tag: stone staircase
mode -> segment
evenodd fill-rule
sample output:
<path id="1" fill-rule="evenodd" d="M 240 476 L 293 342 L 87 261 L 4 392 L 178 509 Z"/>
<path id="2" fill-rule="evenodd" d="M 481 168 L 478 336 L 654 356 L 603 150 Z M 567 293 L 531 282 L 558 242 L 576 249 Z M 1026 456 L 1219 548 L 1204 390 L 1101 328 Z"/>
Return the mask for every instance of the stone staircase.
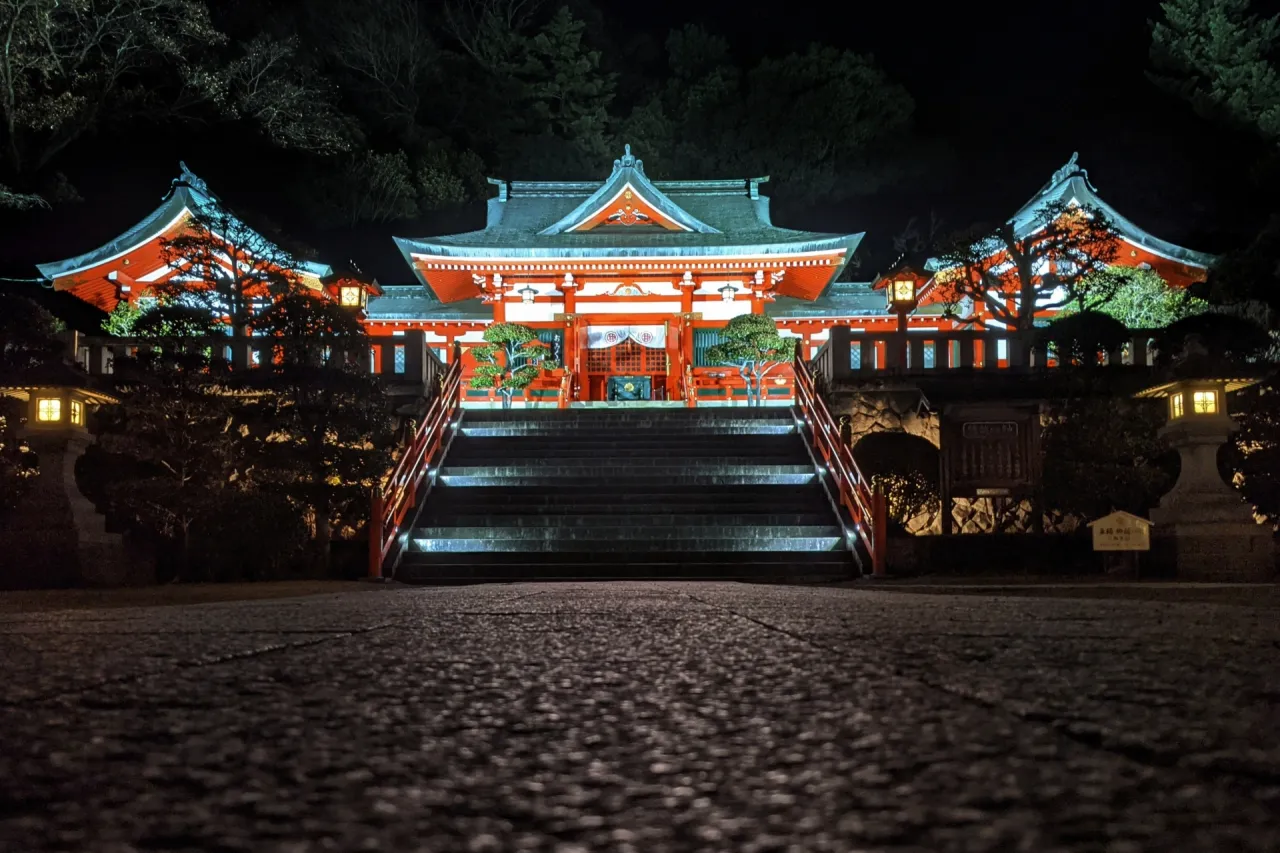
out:
<path id="1" fill-rule="evenodd" d="M 420 583 L 492 580 L 663 578 L 843 578 L 857 571 L 840 524 L 789 409 L 699 409 L 611 408 L 582 410 L 474 410 L 465 412 L 459 433 L 444 458 L 437 479 L 408 535 L 395 579 Z"/>

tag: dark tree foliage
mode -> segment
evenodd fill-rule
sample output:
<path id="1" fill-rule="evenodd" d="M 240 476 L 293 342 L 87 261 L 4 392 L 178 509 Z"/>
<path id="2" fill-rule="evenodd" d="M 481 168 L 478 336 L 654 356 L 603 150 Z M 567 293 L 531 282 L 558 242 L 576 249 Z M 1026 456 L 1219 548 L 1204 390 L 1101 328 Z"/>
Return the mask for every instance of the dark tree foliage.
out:
<path id="1" fill-rule="evenodd" d="M 899 525 L 904 525 L 924 512 L 937 511 L 940 507 L 939 473 L 940 469 L 938 449 L 925 439 L 904 433 L 879 432 L 867 435 L 860 439 L 852 450 L 861 473 L 870 480 L 873 488 L 881 490 L 885 494 L 889 518 Z"/>
<path id="2" fill-rule="evenodd" d="M 0 208 L 33 208 L 75 196 L 58 169 L 67 152 L 97 135 L 191 129 L 214 144 L 226 139 L 243 158 L 281 148 L 294 153 L 275 181 L 292 184 L 296 215 L 323 227 L 399 221 L 477 198 L 487 192 L 486 173 L 533 180 L 601 178 L 625 141 L 645 157 L 655 177 L 694 178 L 771 175 L 785 199 L 802 204 L 872 191 L 893 177 L 889 162 L 902 150 L 913 109 L 912 99 L 869 56 L 820 45 L 739 65 L 723 39 L 694 26 L 672 32 L 664 61 L 654 39 L 599 3 L 532 0 L 334 0 L 216 3 L 203 0 L 0 0 L 0 29 L 8 46 L 0 76 Z"/>
<path id="3" fill-rule="evenodd" d="M 1119 509 L 1143 516 L 1174 483 L 1178 466 L 1156 435 L 1166 419 L 1162 400 L 1136 400 L 1110 394 L 1082 394 L 1051 403 L 1041 439 L 1045 509 L 1092 519 Z"/>
<path id="4" fill-rule="evenodd" d="M 179 271 L 178 275 L 153 285 L 154 295 L 165 305 L 196 308 L 231 325 L 236 334 L 242 334 L 258 303 L 266 304 L 272 300 L 303 291 L 304 286 L 296 269 L 299 261 L 293 254 L 262 234 L 264 229 L 252 227 L 220 202 L 213 201 L 194 211 L 183 231 L 176 236 L 161 241 L 162 256 L 168 265 Z"/>
<path id="5" fill-rule="evenodd" d="M 1025 331 L 1033 328 L 1037 313 L 1062 307 L 1108 301 L 1120 284 L 1110 277 L 1097 275 L 1115 259 L 1119 245 L 1111 222 L 1101 210 L 1052 201 L 1036 211 L 1036 228 L 1019 236 L 1011 222 L 990 229 L 978 227 L 953 236 L 938 258 L 942 268 L 937 277 L 939 292 L 948 302 L 952 313 L 962 320 L 971 319 L 978 305 L 1007 328 Z"/>
<path id="6" fill-rule="evenodd" d="M 1269 140 L 1280 140 L 1280 77 L 1273 60 L 1280 37 L 1280 16 L 1265 17 L 1252 13 L 1250 0 L 1167 0 L 1159 5 L 1163 15 L 1152 24 L 1151 56 L 1156 70 L 1152 77 L 1162 87 L 1188 100 L 1201 114 L 1250 127 Z"/>
<path id="7" fill-rule="evenodd" d="M 253 467 L 252 480 L 264 491 L 283 495 L 311 515 L 317 549 L 326 566 L 333 529 L 353 528 L 366 519 L 369 491 L 388 466 L 392 426 L 382 389 L 364 366 L 369 342 L 355 315 L 333 302 L 304 295 L 287 296 L 253 318 L 252 329 L 281 341 L 278 360 L 271 364 L 242 374 L 235 386 L 253 392 L 237 413 L 243 436 L 241 447 Z"/>
<path id="8" fill-rule="evenodd" d="M 155 540 L 172 542 L 177 550 L 176 577 L 181 580 L 209 579 L 204 565 L 195 558 L 193 533 L 198 521 L 241 490 L 245 473 L 235 425 L 236 399 L 229 390 L 229 377 L 222 365 L 199 354 L 166 349 L 132 360 L 116 359 L 116 369 L 122 404 L 102 408 L 98 420 L 99 441 L 105 451 L 131 460 L 131 475 L 108 485 L 107 496 L 113 509 Z"/>
<path id="9" fill-rule="evenodd" d="M 1040 339 L 1049 343 L 1058 358 L 1068 364 L 1090 367 L 1098 366 L 1101 355 L 1115 350 L 1130 340 L 1130 333 L 1126 326 L 1118 320 L 1100 311 L 1087 310 L 1058 317 L 1036 333 Z"/>
<path id="10" fill-rule="evenodd" d="M 206 0 L 0 0 L 0 38 L 4 45 L 0 77 L 0 208 L 27 209 L 74 197 L 74 190 L 55 169 L 67 149 L 103 130 L 128 133 L 165 124 L 235 122 L 255 130 L 276 146 L 328 154 L 349 147 L 348 123 L 332 108 L 330 85 L 316 74 L 299 41 L 277 38 L 264 30 L 234 40 L 215 25 Z"/>
<path id="11" fill-rule="evenodd" d="M 892 83 L 871 57 L 820 45 L 781 57 L 761 59 L 753 68 L 740 69 L 731 58 L 727 41 L 693 25 L 673 32 L 667 40 L 668 75 L 654 93 L 631 111 L 624 124 L 624 135 L 643 155 L 652 172 L 674 178 L 771 175 L 786 199 L 806 203 L 875 190 L 885 179 L 886 146 L 902 140 L 914 109 L 907 91 Z"/>
<path id="12" fill-rule="evenodd" d="M 1235 412 L 1238 431 L 1234 433 L 1224 461 L 1233 475 L 1233 482 L 1260 515 L 1264 515 L 1272 526 L 1280 525 L 1280 383 L 1270 381 L 1242 390 L 1235 395 L 1231 405 Z"/>
<path id="13" fill-rule="evenodd" d="M 0 374 L 21 370 L 61 358 L 64 347 L 57 335 L 64 330 L 64 324 L 44 308 L 32 300 L 19 296 L 0 294 Z"/>
<path id="14" fill-rule="evenodd" d="M 64 345 L 57 336 L 63 329 L 62 323 L 40 305 L 26 298 L 0 294 L 0 385 L 7 378 L 13 378 L 30 368 L 62 360 Z M 37 458 L 26 449 L 18 434 L 26 414 L 26 402 L 0 394 L 0 511 L 16 507 L 38 471 Z"/>

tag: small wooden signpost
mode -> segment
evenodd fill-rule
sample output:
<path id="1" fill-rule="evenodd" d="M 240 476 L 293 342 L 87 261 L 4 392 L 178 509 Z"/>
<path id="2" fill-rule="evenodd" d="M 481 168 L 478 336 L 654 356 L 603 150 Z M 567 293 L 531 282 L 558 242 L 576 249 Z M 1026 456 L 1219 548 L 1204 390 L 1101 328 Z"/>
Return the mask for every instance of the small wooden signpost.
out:
<path id="1" fill-rule="evenodd" d="M 1150 521 L 1124 511 L 1116 511 L 1088 524 L 1092 533 L 1093 551 L 1104 553 L 1104 569 L 1109 574 L 1126 573 L 1138 577 L 1138 554 L 1150 550 Z"/>

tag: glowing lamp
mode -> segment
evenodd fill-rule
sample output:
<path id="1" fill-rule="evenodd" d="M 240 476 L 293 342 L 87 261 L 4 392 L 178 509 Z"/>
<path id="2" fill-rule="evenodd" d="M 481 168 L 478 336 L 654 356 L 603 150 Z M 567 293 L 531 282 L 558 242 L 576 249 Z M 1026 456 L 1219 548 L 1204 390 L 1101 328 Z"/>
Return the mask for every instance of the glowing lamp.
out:
<path id="1" fill-rule="evenodd" d="M 1143 390 L 1136 396 L 1150 398 L 1166 398 L 1168 402 L 1168 418 L 1170 426 L 1183 423 L 1188 424 L 1203 420 L 1230 421 L 1226 406 L 1226 394 L 1254 384 L 1257 380 L 1250 378 L 1211 378 L 1182 379 Z"/>
<path id="2" fill-rule="evenodd" d="M 887 299 L 889 308 L 896 311 L 909 311 L 915 307 L 916 299 L 915 281 L 908 279 L 892 281 L 886 288 Z"/>
<path id="3" fill-rule="evenodd" d="M 38 422 L 45 423 L 61 422 L 62 418 L 62 401 L 60 397 L 37 397 L 36 402 L 36 418 Z"/>
<path id="4" fill-rule="evenodd" d="M 359 286 L 345 285 L 340 287 L 339 292 L 340 305 L 343 307 L 360 308 L 365 306 L 365 289 Z"/>

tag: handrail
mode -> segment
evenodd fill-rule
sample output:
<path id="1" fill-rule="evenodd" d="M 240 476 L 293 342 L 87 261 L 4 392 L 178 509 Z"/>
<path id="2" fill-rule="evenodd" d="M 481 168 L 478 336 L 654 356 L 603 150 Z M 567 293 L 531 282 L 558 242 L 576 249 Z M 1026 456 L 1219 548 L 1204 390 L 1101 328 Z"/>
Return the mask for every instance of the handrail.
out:
<path id="1" fill-rule="evenodd" d="M 794 365 L 796 400 L 812 431 L 814 446 L 831 472 L 837 486 L 838 503 L 850 514 L 856 535 L 866 548 L 871 559 L 873 576 L 884 577 L 887 547 L 887 506 L 883 494 L 872 490 L 870 483 L 859 470 L 848 445 L 844 443 L 826 405 L 817 392 L 812 373 L 798 349 Z"/>
<path id="2" fill-rule="evenodd" d="M 381 578 L 383 567 L 395 544 L 406 515 L 415 505 L 419 490 L 431 467 L 444 447 L 445 439 L 460 405 L 462 359 L 455 348 L 455 357 L 442 379 L 439 391 L 399 461 L 385 482 L 374 486 L 369 527 L 369 578 Z"/>

